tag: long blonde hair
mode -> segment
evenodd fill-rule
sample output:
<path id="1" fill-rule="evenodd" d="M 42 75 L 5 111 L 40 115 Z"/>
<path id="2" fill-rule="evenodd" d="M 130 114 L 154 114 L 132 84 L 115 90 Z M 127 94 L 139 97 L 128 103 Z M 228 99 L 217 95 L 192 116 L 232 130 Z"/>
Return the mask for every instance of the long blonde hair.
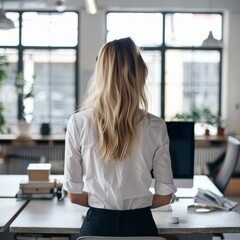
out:
<path id="1" fill-rule="evenodd" d="M 142 118 L 147 111 L 147 101 L 145 93 L 145 83 L 148 71 L 146 65 L 143 60 L 137 47 L 131 38 L 122 38 L 124 39 L 115 40 L 106 44 L 101 48 L 98 56 L 94 73 L 91 80 L 88 96 L 83 106 L 88 107 L 93 109 L 93 120 L 99 139 L 99 153 L 105 162 L 122 160 L 126 155 L 130 155 L 135 141 L 137 137 L 137 124 Z M 143 110 L 139 110 L 141 106 Z"/>

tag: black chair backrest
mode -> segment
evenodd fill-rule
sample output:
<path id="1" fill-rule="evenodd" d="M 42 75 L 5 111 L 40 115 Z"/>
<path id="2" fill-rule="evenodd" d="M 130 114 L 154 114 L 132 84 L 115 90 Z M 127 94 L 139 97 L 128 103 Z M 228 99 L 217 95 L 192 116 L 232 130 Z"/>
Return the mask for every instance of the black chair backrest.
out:
<path id="1" fill-rule="evenodd" d="M 224 160 L 220 169 L 214 181 L 215 184 L 222 193 L 224 193 L 225 190 L 229 181 L 235 170 L 236 165 L 240 154 L 240 141 L 237 139 L 233 137 L 229 136 L 228 139 L 226 154 Z"/>
<path id="2" fill-rule="evenodd" d="M 233 175 L 233 177 L 240 177 L 240 149 L 239 151 L 239 157 L 237 162 L 236 165 Z"/>

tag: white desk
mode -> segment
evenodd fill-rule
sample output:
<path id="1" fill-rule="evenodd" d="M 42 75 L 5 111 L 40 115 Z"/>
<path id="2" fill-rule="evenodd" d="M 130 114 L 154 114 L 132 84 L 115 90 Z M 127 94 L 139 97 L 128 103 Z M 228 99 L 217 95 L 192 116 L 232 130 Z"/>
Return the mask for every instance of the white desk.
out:
<path id="1" fill-rule="evenodd" d="M 34 200 L 29 202 L 28 204 L 17 217 L 10 226 L 10 232 L 27 233 L 58 233 L 66 234 L 79 233 L 82 222 L 82 216 L 86 215 L 87 208 L 70 203 L 67 198 L 62 201 L 57 201 L 56 198 L 53 200 Z M 180 234 L 203 233 L 230 232 L 240 232 L 240 215 L 236 212 L 232 211 L 230 212 L 218 211 L 206 213 L 189 213 L 186 207 L 194 202 L 190 199 L 182 199 L 172 204 L 173 212 L 153 212 L 153 215 L 160 234 Z M 179 224 L 169 224 L 167 220 L 170 215 L 178 216 L 180 220 Z"/>
<path id="2" fill-rule="evenodd" d="M 221 196 L 223 196 L 223 195 L 219 190 L 212 182 L 207 176 L 203 175 L 195 175 L 194 178 L 194 184 L 193 188 L 182 188 L 177 190 L 176 196 L 182 198 L 192 198 L 197 194 L 198 190 L 198 188 L 207 189 Z"/>
<path id="3" fill-rule="evenodd" d="M 227 233 L 240 232 L 240 214 L 234 211 L 227 212 L 221 211 L 216 211 L 205 213 L 195 213 L 187 211 L 187 205 L 193 204 L 193 200 L 189 199 L 182 199 L 172 204 L 172 212 L 162 212 L 160 213 L 156 212 L 152 212 L 160 234 L 183 234 L 200 233 L 204 234 L 215 233 Z M 180 219 L 178 224 L 171 224 L 166 221 L 169 216 L 176 216 Z"/>
<path id="4" fill-rule="evenodd" d="M 19 184 L 21 180 L 28 180 L 28 176 L 26 175 L 0 175 L 0 198 L 15 198 L 16 194 L 19 190 Z M 63 179 L 63 175 L 52 175 L 51 174 L 50 179 L 57 179 L 62 182 Z"/>
<path id="5" fill-rule="evenodd" d="M 10 224 L 21 210 L 22 210 L 27 203 L 27 201 L 20 201 L 16 199 L 10 198 L 12 199 L 8 199 L 4 198 L 6 199 L 0 199 L 0 232 L 3 232 L 7 230 Z"/>
<path id="6" fill-rule="evenodd" d="M 19 191 L 19 182 L 22 180 L 20 179 L 26 178 L 27 180 L 27 176 L 25 175 L 0 175 L 0 198 L 15 198 L 16 193 Z"/>
<path id="7" fill-rule="evenodd" d="M 85 215 L 87 208 L 72 204 L 66 199 L 62 202 L 56 199 L 48 201 L 37 200 L 31 201 L 17 217 L 10 226 L 10 232 L 21 233 L 33 233 L 78 234 L 82 223 L 82 215 Z M 219 211 L 207 213 L 187 213 L 187 206 L 194 202 L 192 199 L 182 199 L 172 204 L 173 212 L 153 212 L 153 215 L 160 234 L 172 234 L 176 235 L 187 234 L 195 234 L 194 239 L 198 239 L 196 235 L 200 236 L 199 239 L 203 237 L 204 233 L 204 239 L 210 239 L 212 233 L 222 232 L 225 233 L 230 232 L 228 233 L 240 232 L 240 215 L 236 212 L 227 212 Z M 194 179 L 194 187 L 210 188 L 208 189 L 218 192 L 218 190 L 208 178 L 204 176 L 196 176 Z M 167 220 L 170 215 L 178 216 L 180 220 L 179 224 L 169 224 Z"/>
<path id="8" fill-rule="evenodd" d="M 10 232 L 23 233 L 39 233 L 62 234 L 70 234 L 79 233 L 82 222 L 82 216 L 85 215 L 88 208 L 73 204 L 66 197 L 63 201 L 58 201 L 56 197 L 52 200 L 31 200 L 28 204 L 10 226 Z"/>

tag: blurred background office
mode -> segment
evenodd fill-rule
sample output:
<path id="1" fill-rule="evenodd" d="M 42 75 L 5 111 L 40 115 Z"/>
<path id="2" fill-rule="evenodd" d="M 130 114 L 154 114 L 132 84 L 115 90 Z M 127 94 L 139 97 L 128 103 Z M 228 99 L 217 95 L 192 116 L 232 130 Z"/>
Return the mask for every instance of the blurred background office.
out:
<path id="1" fill-rule="evenodd" d="M 8 159 L 22 157 L 19 167 L 16 161 L 5 161 L 8 166 L 6 171 L 1 163 L 0 172 L 21 173 L 20 169 L 25 169 L 30 160 L 47 161 L 54 160 L 62 174 L 64 135 L 68 118 L 73 111 L 78 108 L 86 92 L 89 79 L 94 70 L 95 62 L 99 49 L 104 43 L 113 39 L 128 36 L 132 37 L 139 47 L 149 69 L 147 83 L 150 112 L 163 118 L 168 121 L 175 119 L 195 120 L 195 135 L 200 137 L 195 145 L 195 174 L 208 174 L 206 164 L 217 158 L 226 148 L 226 136 L 240 134 L 240 80 L 239 56 L 240 50 L 240 2 L 233 0 L 158 0 L 113 0 L 43 0 L 39 1 L 31 0 L 1 0 L 0 5 L 0 135 L 1 140 L 0 151 Z M 34 140 L 35 147 L 14 147 L 12 142 L 19 134 L 19 124 L 26 121 L 30 127 L 29 134 Z M 209 130 L 211 150 L 208 142 L 203 146 L 201 141 L 206 131 Z M 219 126 L 224 127 L 225 135 L 215 138 L 218 134 L 217 130 Z M 51 136 L 51 138 L 40 138 L 36 135 Z M 27 163 L 23 166 L 23 158 Z M 25 136 L 28 130 L 24 128 Z M 44 145 L 48 145 L 48 150 Z"/>
<path id="2" fill-rule="evenodd" d="M 100 47 L 107 41 L 125 36 L 131 36 L 137 43 L 140 48 L 149 68 L 149 75 L 147 83 L 149 92 L 150 112 L 169 120 L 179 113 L 189 112 L 193 108 L 209 108 L 213 114 L 220 115 L 224 122 L 227 133 L 240 134 L 240 96 L 238 92 L 240 88 L 239 73 L 240 32 L 239 28 L 240 16 L 240 2 L 232 0 L 180 1 L 154 1 L 96 0 L 96 11 L 89 14 L 89 10 L 84 1 L 71 0 L 61 1 L 50 0 L 42 1 L 27 0 L 23 1 L 7 0 L 1 2 L 1 13 L 13 21 L 14 27 L 7 27 L 0 25 L 0 54 L 5 55 L 10 65 L 6 67 L 7 77 L 3 82 L 0 89 L 1 93 L 0 98 L 3 108 L 3 114 L 8 132 L 17 132 L 16 125 L 19 119 L 25 118 L 31 124 L 31 132 L 38 132 L 42 122 L 50 122 L 52 133 L 63 132 L 68 117 L 79 105 L 86 91 L 88 81 L 94 68 L 96 56 Z M 19 76 L 18 72 L 27 83 L 24 89 L 26 94 L 33 87 L 33 94 L 29 98 L 21 97 L 16 90 L 16 80 Z M 199 127 L 197 133 L 202 134 L 204 130 Z M 215 130 L 211 128 L 213 135 Z"/>

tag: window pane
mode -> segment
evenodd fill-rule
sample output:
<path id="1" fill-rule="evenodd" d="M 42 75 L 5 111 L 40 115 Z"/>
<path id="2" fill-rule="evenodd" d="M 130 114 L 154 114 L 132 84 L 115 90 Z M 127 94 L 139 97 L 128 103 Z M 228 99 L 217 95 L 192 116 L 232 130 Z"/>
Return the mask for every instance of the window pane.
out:
<path id="1" fill-rule="evenodd" d="M 162 13 L 107 13 L 107 41 L 113 41 L 111 40 L 127 37 L 131 37 L 135 41 L 138 46 L 158 46 L 162 44 Z"/>
<path id="2" fill-rule="evenodd" d="M 59 124 L 63 126 L 64 122 L 75 109 L 75 70 L 76 54 L 75 50 L 53 50 L 49 51 L 43 50 L 24 50 L 24 74 L 27 78 L 31 78 L 34 74 L 35 80 L 33 110 L 33 121 L 36 123 L 40 123 L 45 121 L 54 124 Z"/>
<path id="3" fill-rule="evenodd" d="M 218 104 L 219 94 L 219 77 L 220 59 L 220 55 L 218 51 L 202 51 L 166 50 L 166 60 L 165 103 L 165 115 L 167 119 L 170 119 L 177 113 L 189 112 L 190 108 L 193 107 L 202 108 L 211 106 L 211 110 L 213 113 L 217 113 L 219 108 Z"/>
<path id="4" fill-rule="evenodd" d="M 17 13 L 10 12 L 6 12 L 6 17 L 10 19 L 14 22 L 15 28 L 11 29 L 4 30 L 0 29 L 0 45 L 4 46 L 15 46 L 19 44 L 19 14 Z"/>
<path id="5" fill-rule="evenodd" d="M 185 13 L 173 13 L 171 14 L 166 14 L 166 44 L 174 46 L 202 46 L 203 41 L 208 37 L 210 30 L 213 34 L 214 39 L 212 39 L 213 44 L 210 45 L 217 46 L 221 45 L 222 35 L 222 16 L 219 14 L 207 14 Z"/>
<path id="6" fill-rule="evenodd" d="M 17 97 L 14 82 L 15 75 L 17 70 L 18 54 L 17 50 L 13 49 L 0 49 L 0 55 L 6 55 L 9 65 L 6 69 L 7 77 L 3 84 L 0 88 L 0 100 L 3 101 L 4 112 L 4 116 L 7 123 L 7 126 L 17 121 Z"/>
<path id="7" fill-rule="evenodd" d="M 77 13 L 70 12 L 60 13 L 43 13 L 31 12 L 23 13 L 23 31 L 22 44 L 25 46 L 76 46 L 78 38 L 78 17 Z"/>
<path id="8" fill-rule="evenodd" d="M 149 112 L 155 115 L 160 116 L 161 110 L 161 104 L 160 106 L 161 100 L 161 68 L 160 70 L 161 62 L 161 55 L 159 51 L 145 51 L 141 52 L 143 58 L 147 65 L 148 69 L 148 76 L 146 84 L 147 88 L 147 93 L 149 108 Z"/>

